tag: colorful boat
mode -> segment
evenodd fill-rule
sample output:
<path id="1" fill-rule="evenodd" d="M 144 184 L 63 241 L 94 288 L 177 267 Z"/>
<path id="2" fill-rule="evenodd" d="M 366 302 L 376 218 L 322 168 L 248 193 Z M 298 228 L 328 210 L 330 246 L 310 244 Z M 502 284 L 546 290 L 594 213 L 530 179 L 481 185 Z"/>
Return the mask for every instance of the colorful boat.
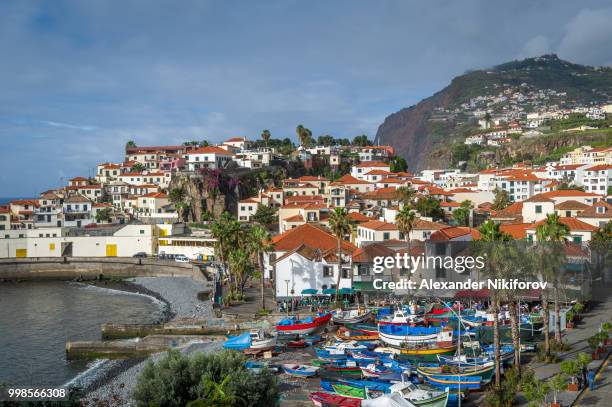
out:
<path id="1" fill-rule="evenodd" d="M 351 385 L 339 382 L 331 383 L 331 385 L 335 393 L 345 396 L 356 398 L 363 399 L 367 398 L 367 392 L 365 388 L 356 387 Z"/>
<path id="2" fill-rule="evenodd" d="M 417 367 L 417 373 L 423 377 L 436 376 L 451 375 L 457 378 L 474 377 L 481 377 L 481 384 L 488 384 L 491 380 L 495 369 L 494 363 L 491 361 L 482 366 L 453 366 L 445 365 L 434 367 L 421 366 Z"/>
<path id="3" fill-rule="evenodd" d="M 370 311 L 355 309 L 352 310 L 340 311 L 335 314 L 332 318 L 332 323 L 342 325 L 347 324 L 353 324 L 362 323 L 368 320 L 372 317 L 372 312 Z"/>
<path id="4" fill-rule="evenodd" d="M 343 396 L 337 394 L 321 392 L 313 392 L 308 396 L 315 406 L 322 407 L 361 407 L 361 399 Z"/>
<path id="5" fill-rule="evenodd" d="M 378 332 L 372 333 L 367 333 L 350 329 L 345 327 L 340 327 L 337 331 L 335 335 L 337 339 L 343 341 L 347 340 L 362 341 L 370 341 L 377 340 L 379 337 Z"/>
<path id="6" fill-rule="evenodd" d="M 419 386 L 409 382 L 393 384 L 389 389 L 391 394 L 395 393 L 400 395 L 405 399 L 416 406 L 421 407 L 446 407 L 448 400 L 449 393 L 445 391 L 441 391 L 428 386 Z"/>
<path id="7" fill-rule="evenodd" d="M 306 365 L 288 364 L 282 364 L 282 368 L 285 373 L 292 376 L 301 377 L 312 377 L 316 376 L 320 368 L 315 366 Z"/>
<path id="8" fill-rule="evenodd" d="M 348 364 L 343 366 L 333 365 L 335 364 L 330 364 L 323 367 L 324 371 L 330 373 L 337 375 L 361 375 L 361 368 L 355 364 L 354 366 L 349 366 Z"/>
<path id="9" fill-rule="evenodd" d="M 422 316 L 407 313 L 402 310 L 399 310 L 394 312 L 393 316 L 386 316 L 378 320 L 379 325 L 414 325 L 422 323 L 424 320 Z"/>
<path id="10" fill-rule="evenodd" d="M 363 407 L 415 407 L 415 404 L 413 404 L 396 393 L 392 394 L 384 394 L 376 398 L 372 399 L 362 400 L 361 405 Z"/>
<path id="11" fill-rule="evenodd" d="M 297 317 L 292 317 L 281 320 L 276 326 L 276 331 L 286 334 L 298 334 L 300 335 L 311 334 L 325 327 L 331 319 L 333 314 L 328 313 L 314 317 L 307 317 L 299 320 Z"/>
<path id="12" fill-rule="evenodd" d="M 473 390 L 477 390 L 481 388 L 482 378 L 479 376 L 471 376 L 465 377 L 453 375 L 434 375 L 430 376 L 426 376 L 425 379 L 429 384 L 433 385 L 442 389 L 448 388 L 450 389 Z"/>
<path id="13" fill-rule="evenodd" d="M 442 355 L 454 354 L 456 351 L 456 345 L 444 346 L 440 347 L 431 345 L 431 347 L 417 347 L 411 348 L 409 347 L 400 349 L 400 355 L 404 358 L 410 360 L 435 361 L 437 360 L 437 356 Z"/>
<path id="14" fill-rule="evenodd" d="M 378 335 L 378 325 L 366 324 L 347 324 L 346 327 L 351 330 L 354 331 L 363 333 L 369 335 Z"/>
<path id="15" fill-rule="evenodd" d="M 378 329 L 379 333 L 379 338 L 382 342 L 391 346 L 400 348 L 408 344 L 441 343 L 452 343 L 453 337 L 453 330 L 444 330 L 434 327 L 418 327 L 391 325 L 379 325 Z"/>
<path id="16" fill-rule="evenodd" d="M 224 348 L 229 349 L 259 351 L 269 350 L 275 348 L 277 341 L 277 337 L 269 334 L 262 330 L 252 330 L 249 332 L 235 337 L 231 337 L 223 344 Z"/>

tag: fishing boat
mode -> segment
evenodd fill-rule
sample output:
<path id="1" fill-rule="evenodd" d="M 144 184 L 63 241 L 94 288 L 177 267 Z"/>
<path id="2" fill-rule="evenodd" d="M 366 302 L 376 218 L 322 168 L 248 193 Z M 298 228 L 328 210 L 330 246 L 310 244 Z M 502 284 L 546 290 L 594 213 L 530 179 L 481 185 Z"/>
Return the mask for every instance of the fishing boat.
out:
<path id="1" fill-rule="evenodd" d="M 332 318 L 332 323 L 340 325 L 349 324 L 353 324 L 362 323 L 368 320 L 372 317 L 372 312 L 366 310 L 354 309 L 352 310 L 341 311 L 336 312 Z"/>
<path id="2" fill-rule="evenodd" d="M 326 360 L 343 360 L 347 359 L 348 356 L 343 352 L 333 352 L 325 349 L 321 349 L 317 348 L 315 352 L 318 358 Z"/>
<path id="3" fill-rule="evenodd" d="M 260 373 L 262 370 L 267 369 L 272 372 L 276 373 L 280 372 L 280 367 L 277 365 L 268 364 L 263 362 L 250 361 L 246 361 L 248 362 L 245 362 L 245 368 L 255 373 Z"/>
<path id="4" fill-rule="evenodd" d="M 333 364 L 325 365 L 322 367 L 325 372 L 334 374 L 335 375 L 356 375 L 360 376 L 362 372 L 360 367 L 355 364 L 351 365 L 348 363 L 343 366 Z"/>
<path id="5" fill-rule="evenodd" d="M 249 332 L 235 337 L 231 337 L 223 344 L 224 348 L 229 349 L 242 350 L 261 351 L 273 349 L 276 345 L 277 341 L 277 337 L 269 334 L 262 330 L 252 330 Z"/>
<path id="6" fill-rule="evenodd" d="M 344 378 L 339 380 L 339 382 L 355 387 L 362 388 L 370 390 L 383 392 L 388 393 L 390 388 L 392 384 L 388 382 L 377 380 L 352 379 L 351 379 Z"/>
<path id="7" fill-rule="evenodd" d="M 326 407 L 330 406 L 337 407 L 361 407 L 361 399 L 343 396 L 337 394 L 322 392 L 313 392 L 308 396 L 315 406 L 322 407 Z"/>
<path id="8" fill-rule="evenodd" d="M 383 365 L 378 365 L 375 363 L 371 363 L 366 366 L 361 366 L 361 372 L 364 377 L 369 378 L 377 378 L 384 375 L 393 373 L 393 370 Z"/>
<path id="9" fill-rule="evenodd" d="M 451 389 L 472 390 L 477 390 L 481 388 L 482 377 L 478 376 L 470 376 L 466 377 L 453 375 L 434 375 L 430 376 L 426 376 L 425 379 L 428 383 L 432 385 L 443 389 L 447 388 Z"/>
<path id="10" fill-rule="evenodd" d="M 421 387 L 409 382 L 395 383 L 389 389 L 391 394 L 398 394 L 416 406 L 421 407 L 446 407 L 448 400 L 449 393 L 445 391 L 441 391 L 430 387 Z"/>
<path id="11" fill-rule="evenodd" d="M 379 325 L 379 339 L 386 344 L 395 347 L 402 347 L 407 344 L 413 344 L 434 343 L 447 344 L 452 343 L 453 335 L 452 330 L 444 330 L 434 327 L 414 327 L 402 325 Z"/>
<path id="12" fill-rule="evenodd" d="M 414 407 L 416 405 L 403 398 L 399 394 L 395 393 L 393 394 L 385 394 L 373 399 L 362 400 L 361 405 L 363 407 Z"/>
<path id="13" fill-rule="evenodd" d="M 314 317 L 307 317 L 299 320 L 297 317 L 292 317 L 281 320 L 275 327 L 277 332 L 288 334 L 301 334 L 299 335 L 311 334 L 325 327 L 331 319 L 333 314 L 328 313 Z"/>
<path id="14" fill-rule="evenodd" d="M 344 354 L 348 351 L 353 351 L 355 350 L 359 351 L 364 350 L 368 350 L 369 346 L 366 344 L 360 343 L 356 341 L 348 341 L 344 342 L 340 342 L 333 345 L 328 345 L 323 348 L 331 353 L 337 353 Z"/>
<path id="15" fill-rule="evenodd" d="M 304 348 L 310 345 L 304 340 L 293 340 L 295 341 L 291 341 L 287 342 L 287 347 L 292 348 Z"/>
<path id="16" fill-rule="evenodd" d="M 354 331 L 363 333 L 369 335 L 378 335 L 378 327 L 377 325 L 369 324 L 347 324 L 346 327 L 351 330 Z"/>
<path id="17" fill-rule="evenodd" d="M 345 341 L 345 340 L 364 341 L 370 341 L 377 340 L 379 337 L 378 332 L 371 333 L 367 333 L 350 329 L 345 327 L 340 327 L 337 331 L 335 335 L 337 339 Z"/>
<path id="18" fill-rule="evenodd" d="M 306 365 L 288 364 L 282 364 L 282 368 L 285 373 L 292 376 L 301 377 L 312 377 L 316 376 L 320 368 L 315 366 Z"/>
<path id="19" fill-rule="evenodd" d="M 411 325 L 413 326 L 420 323 L 424 321 L 423 317 L 414 314 L 410 314 L 402 310 L 396 310 L 392 316 L 386 316 L 378 320 L 379 325 Z"/>
<path id="20" fill-rule="evenodd" d="M 400 349 L 400 353 L 404 358 L 411 359 L 417 359 L 425 361 L 435 361 L 439 355 L 446 355 L 455 353 L 457 348 L 456 345 L 441 346 L 437 346 L 433 344 L 428 345 L 424 345 L 411 347 L 407 347 Z"/>
<path id="21" fill-rule="evenodd" d="M 367 398 L 367 389 L 359 387 L 355 387 L 351 385 L 339 382 L 331 383 L 331 385 L 335 393 L 345 396 L 363 399 Z"/>
<path id="22" fill-rule="evenodd" d="M 486 364 L 481 366 L 455 366 L 443 365 L 436 367 L 421 366 L 417 367 L 417 373 L 423 377 L 447 375 L 451 375 L 457 378 L 474 377 L 481 377 L 481 384 L 486 384 L 491 381 L 494 371 L 494 362 L 490 361 Z"/>

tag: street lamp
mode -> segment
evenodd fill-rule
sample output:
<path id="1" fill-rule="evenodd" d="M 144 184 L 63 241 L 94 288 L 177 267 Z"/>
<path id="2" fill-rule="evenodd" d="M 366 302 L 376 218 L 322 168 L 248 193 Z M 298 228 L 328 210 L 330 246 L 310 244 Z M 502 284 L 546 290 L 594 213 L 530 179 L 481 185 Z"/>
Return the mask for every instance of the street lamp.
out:
<path id="1" fill-rule="evenodd" d="M 287 280 L 284 280 L 286 284 L 286 288 L 287 304 L 286 309 L 287 317 L 289 314 L 289 284 L 290 280 L 286 279 Z"/>

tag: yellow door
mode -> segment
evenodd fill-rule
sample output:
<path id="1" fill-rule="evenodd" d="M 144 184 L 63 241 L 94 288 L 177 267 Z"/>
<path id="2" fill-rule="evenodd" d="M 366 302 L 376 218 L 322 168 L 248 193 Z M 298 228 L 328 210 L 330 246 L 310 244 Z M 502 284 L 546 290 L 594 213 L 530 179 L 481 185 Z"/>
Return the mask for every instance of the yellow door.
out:
<path id="1" fill-rule="evenodd" d="M 106 247 L 106 256 L 109 257 L 116 257 L 117 255 L 117 245 L 115 244 L 107 244 Z"/>
<path id="2" fill-rule="evenodd" d="M 16 249 L 16 255 L 14 255 L 18 258 L 23 258 L 27 257 L 27 249 Z"/>

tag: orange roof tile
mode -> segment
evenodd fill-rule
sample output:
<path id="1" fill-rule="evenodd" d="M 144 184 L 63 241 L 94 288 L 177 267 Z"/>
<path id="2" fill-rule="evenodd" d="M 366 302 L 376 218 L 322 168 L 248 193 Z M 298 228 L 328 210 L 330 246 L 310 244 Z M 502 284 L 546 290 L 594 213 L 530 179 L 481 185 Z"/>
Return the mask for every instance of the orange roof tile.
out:
<path id="1" fill-rule="evenodd" d="M 515 224 L 511 223 L 509 224 L 500 224 L 500 231 L 507 234 L 511 236 L 515 239 L 523 239 L 527 237 L 526 230 L 532 225 L 528 223 L 517 223 Z"/>
<path id="2" fill-rule="evenodd" d="M 593 232 L 599 229 L 589 224 L 572 217 L 559 217 L 559 222 L 567 226 L 570 231 L 589 231 Z M 541 220 L 541 221 L 534 223 L 530 225 L 529 230 L 535 230 L 539 226 L 545 224 L 546 220 Z"/>
<path id="3" fill-rule="evenodd" d="M 324 251 L 337 248 L 337 238 L 327 231 L 321 226 L 306 223 L 281 234 L 273 237 L 272 242 L 276 251 L 289 251 L 295 249 L 303 244 Z M 347 241 L 342 241 L 342 248 L 352 253 L 356 250 L 356 247 Z"/>
<path id="4" fill-rule="evenodd" d="M 555 205 L 555 209 L 562 210 L 583 210 L 590 207 L 589 205 L 573 200 L 568 200 Z"/>
<path id="5" fill-rule="evenodd" d="M 234 155 L 230 152 L 222 148 L 214 146 L 205 146 L 207 147 L 202 147 L 191 151 L 190 150 L 189 155 L 196 154 L 214 154 L 221 155 L 232 156 Z"/>
<path id="6" fill-rule="evenodd" d="M 480 238 L 480 234 L 478 230 L 473 228 L 467 227 L 448 227 L 439 230 L 435 232 L 431 235 L 430 240 L 435 241 L 448 241 L 462 236 L 471 235 L 472 239 L 475 240 Z"/>
<path id="7" fill-rule="evenodd" d="M 358 168 L 380 167 L 390 167 L 390 164 L 382 162 L 372 161 L 364 161 L 357 165 Z"/>
<path id="8" fill-rule="evenodd" d="M 372 230 L 386 230 L 393 231 L 398 230 L 398 229 L 397 225 L 377 220 L 370 220 L 370 221 L 360 224 L 359 227 L 360 227 Z"/>

